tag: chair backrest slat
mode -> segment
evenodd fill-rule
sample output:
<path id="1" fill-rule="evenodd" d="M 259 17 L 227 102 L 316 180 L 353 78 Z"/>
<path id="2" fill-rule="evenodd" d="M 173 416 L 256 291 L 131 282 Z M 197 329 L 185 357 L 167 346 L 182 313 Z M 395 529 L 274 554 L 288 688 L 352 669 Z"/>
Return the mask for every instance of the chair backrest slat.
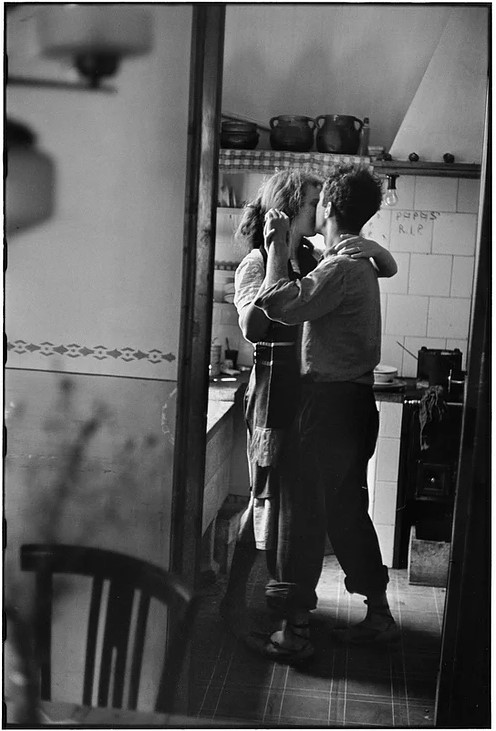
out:
<path id="1" fill-rule="evenodd" d="M 147 621 L 150 602 L 150 597 L 142 591 L 140 599 L 137 618 L 135 639 L 133 651 L 130 678 L 128 707 L 132 710 L 136 710 L 137 706 L 140 679 L 144 648 Z"/>
<path id="2" fill-rule="evenodd" d="M 164 712 L 173 712 L 172 704 L 186 651 L 196 605 L 193 595 L 181 579 L 152 564 L 129 556 L 106 550 L 80 546 L 32 544 L 21 546 L 21 566 L 23 570 L 36 572 L 36 599 L 38 608 L 36 628 L 38 654 L 40 663 L 42 698 L 50 700 L 51 663 L 52 577 L 53 573 L 67 573 L 93 577 L 86 644 L 86 651 L 82 701 L 84 705 L 92 705 L 94 683 L 97 664 L 97 648 L 102 611 L 103 584 L 106 579 L 110 582 L 100 658 L 97 704 L 103 706 L 123 707 L 128 648 L 134 614 L 136 619 L 130 669 L 128 708 L 137 708 L 147 623 L 151 597 L 167 606 L 168 636 L 170 641 L 167 646 L 159 684 L 155 709 Z M 136 591 L 141 592 L 137 612 L 133 613 Z M 178 628 L 179 636 L 175 639 L 169 628 Z M 172 652 L 172 665 L 168 660 L 169 645 Z M 112 686 L 111 699 L 108 692 Z"/>
<path id="3" fill-rule="evenodd" d="M 111 582 L 108 599 L 103 642 L 98 697 L 98 704 L 102 706 L 111 705 L 117 708 L 122 707 L 129 635 L 134 595 L 134 588 L 126 585 L 120 580 Z M 113 671 L 113 678 L 112 703 L 109 702 L 110 679 Z"/>
<path id="4" fill-rule="evenodd" d="M 94 680 L 97 638 L 103 586 L 103 579 L 99 577 L 95 577 L 92 584 L 92 588 L 89 615 L 87 636 L 85 665 L 83 695 L 83 705 L 91 706 L 92 702 Z"/>

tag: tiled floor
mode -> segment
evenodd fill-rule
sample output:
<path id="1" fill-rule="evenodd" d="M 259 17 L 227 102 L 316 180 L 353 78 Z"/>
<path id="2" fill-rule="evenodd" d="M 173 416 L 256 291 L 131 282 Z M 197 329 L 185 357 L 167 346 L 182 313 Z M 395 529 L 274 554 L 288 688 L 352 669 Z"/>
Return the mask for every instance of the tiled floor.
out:
<path id="1" fill-rule="evenodd" d="M 329 631 L 331 627 L 361 620 L 366 612 L 362 597 L 347 594 L 344 588 L 342 571 L 333 555 L 326 557 L 324 571 L 318 588 L 319 606 L 312 614 L 312 636 L 317 655 L 303 668 L 298 669 L 274 663 L 250 652 L 226 630 L 217 612 L 225 581 L 221 578 L 204 593 L 197 630 L 193 644 L 194 670 L 192 715 L 212 719 L 236 718 L 253 723 L 253 727 L 433 727 L 435 691 L 445 593 L 444 589 L 409 585 L 406 570 L 390 570 L 389 598 L 392 611 L 402 630 L 400 643 L 386 648 L 347 648 L 335 643 Z M 263 590 L 267 575 L 262 557 L 253 572 L 249 590 L 250 611 L 261 618 L 265 615 Z"/>

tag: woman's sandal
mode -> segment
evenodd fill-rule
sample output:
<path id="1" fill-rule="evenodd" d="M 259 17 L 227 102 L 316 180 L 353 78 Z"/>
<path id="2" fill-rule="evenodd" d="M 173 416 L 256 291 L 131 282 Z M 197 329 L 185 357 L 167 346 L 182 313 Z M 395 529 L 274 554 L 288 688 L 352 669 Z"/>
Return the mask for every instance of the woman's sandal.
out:
<path id="1" fill-rule="evenodd" d="M 308 638 L 301 635 L 295 629 L 301 629 L 308 630 L 310 625 L 291 625 L 291 630 L 293 634 L 304 639 L 304 643 L 298 648 L 291 648 L 285 647 L 278 642 L 272 639 L 271 635 L 254 632 L 252 632 L 243 639 L 248 648 L 256 652 L 273 661 L 291 665 L 294 665 L 302 663 L 313 657 L 315 651 L 313 646 Z"/>

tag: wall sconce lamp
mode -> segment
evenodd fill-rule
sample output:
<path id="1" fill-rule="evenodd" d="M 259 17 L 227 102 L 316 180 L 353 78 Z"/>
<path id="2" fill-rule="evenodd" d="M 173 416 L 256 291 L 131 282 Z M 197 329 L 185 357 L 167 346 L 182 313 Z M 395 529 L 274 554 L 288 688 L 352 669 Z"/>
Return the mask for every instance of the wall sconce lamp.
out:
<path id="1" fill-rule="evenodd" d="M 83 85 L 76 85 L 63 82 L 33 79 L 14 77 L 7 80 L 12 84 L 37 85 L 67 88 L 71 86 L 82 88 L 109 90 L 101 87 L 102 79 L 112 76 L 117 72 L 122 58 L 141 55 L 150 51 L 152 46 L 152 25 L 150 15 L 139 5 L 102 3 L 98 4 L 57 4 L 42 6 L 36 12 L 36 27 L 41 56 L 52 59 L 71 60 L 84 81 Z"/>
<path id="2" fill-rule="evenodd" d="M 398 197 L 396 189 L 396 178 L 400 176 L 397 174 L 386 174 L 387 183 L 387 187 L 384 199 L 385 205 L 389 207 L 394 207 L 398 202 Z"/>
<path id="3" fill-rule="evenodd" d="M 7 235 L 21 231 L 45 220 L 52 214 L 54 206 L 55 168 L 50 157 L 35 147 L 36 138 L 33 132 L 23 124 L 7 119 L 5 125 L 5 146 L 6 150 L 5 163 L 5 230 Z"/>

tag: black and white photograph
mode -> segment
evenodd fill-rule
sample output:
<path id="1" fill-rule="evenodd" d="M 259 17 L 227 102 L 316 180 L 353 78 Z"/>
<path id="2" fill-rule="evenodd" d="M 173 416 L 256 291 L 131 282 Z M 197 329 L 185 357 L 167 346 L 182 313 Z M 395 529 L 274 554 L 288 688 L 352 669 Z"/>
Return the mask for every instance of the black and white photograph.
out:
<path id="1" fill-rule="evenodd" d="M 492 2 L 81 2 L 4 2 L 3 371 L 3 728 L 284 728 L 412 728 L 485 729 L 492 728 L 491 397 Z"/>

